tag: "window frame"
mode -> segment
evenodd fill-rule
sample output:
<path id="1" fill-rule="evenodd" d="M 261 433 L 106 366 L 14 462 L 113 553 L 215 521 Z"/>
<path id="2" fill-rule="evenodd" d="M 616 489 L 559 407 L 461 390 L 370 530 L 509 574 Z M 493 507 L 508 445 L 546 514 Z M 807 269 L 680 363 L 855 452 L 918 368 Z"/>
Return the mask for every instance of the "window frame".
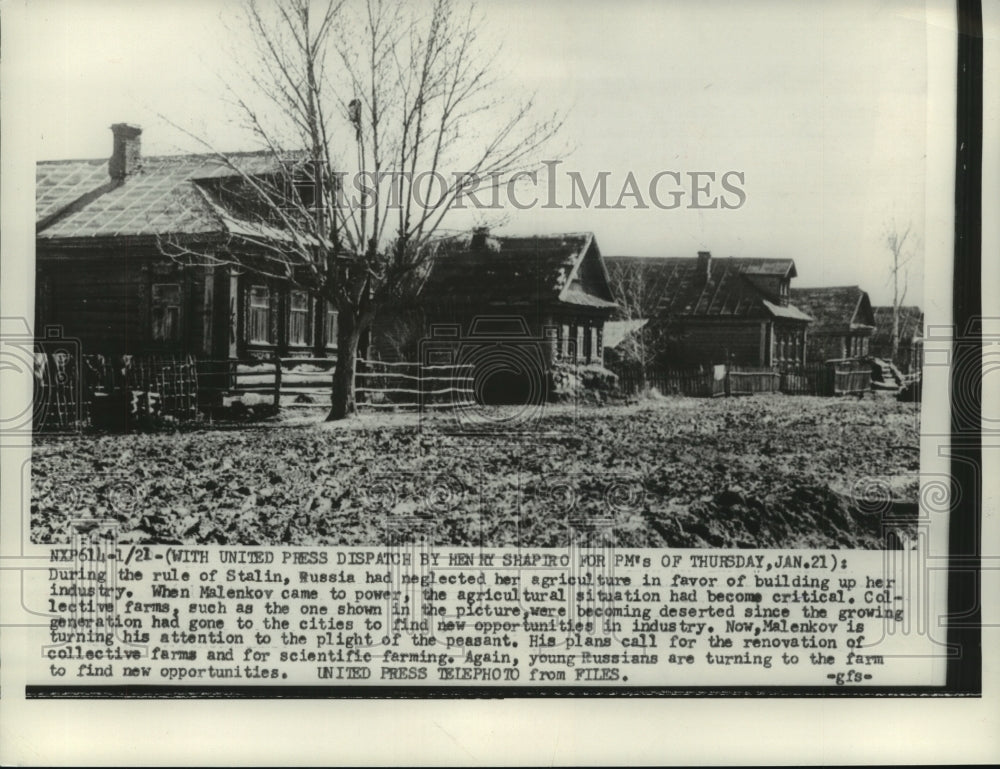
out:
<path id="1" fill-rule="evenodd" d="M 248 344 L 255 344 L 274 345 L 274 338 L 272 324 L 272 298 L 273 292 L 270 286 L 263 284 L 256 284 L 248 287 L 247 296 L 247 322 L 246 336 Z M 260 313 L 262 313 L 265 338 L 255 336 L 259 323 L 255 320 L 261 317 Z M 255 295 L 258 291 L 262 291 L 265 298 L 263 304 L 255 303 Z"/>
<path id="2" fill-rule="evenodd" d="M 168 344 L 176 344 L 181 342 L 183 338 L 183 288 L 179 282 L 152 283 L 150 292 L 151 306 L 151 327 L 150 332 L 152 341 Z M 174 310 L 176 321 L 173 325 L 172 334 L 167 334 L 167 325 L 166 320 L 170 310 Z M 172 289 L 171 293 L 176 292 L 176 301 L 169 301 L 174 297 L 164 298 L 165 289 Z"/>
<path id="3" fill-rule="evenodd" d="M 338 343 L 339 313 L 332 302 L 326 301 L 324 304 L 325 308 L 324 321 L 325 345 L 327 349 L 338 349 Z"/>
<path id="4" fill-rule="evenodd" d="M 308 292 L 300 289 L 293 289 L 288 292 L 287 327 L 287 342 L 290 347 L 309 347 L 312 343 L 312 315 L 310 311 L 310 298 Z M 300 320 L 302 334 L 296 335 L 296 318 Z M 301 306 L 296 307 L 296 298 L 301 299 Z"/>

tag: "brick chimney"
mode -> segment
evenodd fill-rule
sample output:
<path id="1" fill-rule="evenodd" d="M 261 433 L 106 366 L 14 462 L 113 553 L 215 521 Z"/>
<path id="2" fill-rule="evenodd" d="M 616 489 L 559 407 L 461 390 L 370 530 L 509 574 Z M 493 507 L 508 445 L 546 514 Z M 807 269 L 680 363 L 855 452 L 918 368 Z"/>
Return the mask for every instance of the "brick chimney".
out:
<path id="1" fill-rule="evenodd" d="M 109 175 L 114 182 L 122 182 L 140 169 L 142 164 L 141 151 L 141 135 L 142 129 L 138 126 L 122 123 L 118 123 L 111 126 L 114 138 L 113 143 L 113 153 L 109 161 Z"/>
<path id="2" fill-rule="evenodd" d="M 706 281 L 710 280 L 711 270 L 711 255 L 709 251 L 699 251 L 697 257 L 697 273 Z"/>

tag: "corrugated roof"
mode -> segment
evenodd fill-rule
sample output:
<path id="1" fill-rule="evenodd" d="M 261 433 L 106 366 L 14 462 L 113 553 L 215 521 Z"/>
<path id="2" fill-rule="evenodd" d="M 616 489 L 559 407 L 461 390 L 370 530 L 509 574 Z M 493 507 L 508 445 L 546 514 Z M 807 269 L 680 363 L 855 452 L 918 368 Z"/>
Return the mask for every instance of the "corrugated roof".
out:
<path id="1" fill-rule="evenodd" d="M 787 278 L 798 277 L 793 259 L 774 258 L 744 257 L 737 258 L 729 257 L 729 259 L 739 262 L 741 270 L 744 274 L 751 274 L 789 277 Z"/>
<path id="2" fill-rule="evenodd" d="M 711 259 L 711 280 L 707 283 L 697 273 L 697 259 L 693 257 L 642 257 L 615 256 L 604 258 L 612 287 L 620 305 L 627 301 L 633 305 L 632 311 L 644 317 L 651 317 L 662 313 L 706 315 L 735 315 L 762 314 L 759 300 L 763 293 L 751 284 L 752 276 L 792 278 L 796 276 L 794 261 L 790 259 L 715 257 Z M 626 299 L 620 296 L 623 291 L 633 295 Z M 750 279 L 738 279 L 745 274 Z"/>
<path id="3" fill-rule="evenodd" d="M 764 303 L 768 296 L 753 278 L 760 277 L 792 278 L 796 273 L 793 259 L 711 257 L 707 276 L 699 267 L 698 259 L 693 257 L 607 257 L 606 262 L 613 290 L 638 290 L 641 296 L 640 303 L 642 314 L 659 315 L 713 317 L 775 317 L 775 312 Z M 781 310 L 781 317 L 808 320 L 808 316 L 792 308 L 782 306 L 775 295 L 768 304 Z"/>
<path id="4" fill-rule="evenodd" d="M 875 326 L 867 293 L 857 286 L 839 286 L 835 287 L 793 288 L 790 293 L 790 301 L 811 316 L 815 322 L 810 328 L 810 333 L 846 333 L 854 328 Z"/>
<path id="5" fill-rule="evenodd" d="M 424 299 L 434 302 L 504 306 L 559 302 L 572 305 L 609 309 L 616 306 L 605 287 L 606 298 L 589 291 L 577 278 L 578 268 L 591 248 L 595 248 L 595 258 L 600 259 L 592 233 L 572 233 L 567 234 L 536 236 L 491 236 L 474 246 L 472 234 L 442 240 L 421 290 Z"/>
<path id="6" fill-rule="evenodd" d="M 110 180 L 107 160 L 42 161 L 36 165 L 36 219 L 39 240 L 150 236 L 172 234 L 193 235 L 226 232 L 214 209 L 197 187 L 196 181 L 238 176 L 237 172 L 216 154 L 149 157 L 143 158 L 141 169 L 117 185 Z M 254 175 L 275 172 L 278 161 L 271 152 L 227 154 L 228 159 L 243 173 Z"/>
<path id="7" fill-rule="evenodd" d="M 110 185 L 107 160 L 67 160 L 69 161 L 41 162 L 36 165 L 36 221 L 43 221 L 85 195 L 102 189 Z"/>

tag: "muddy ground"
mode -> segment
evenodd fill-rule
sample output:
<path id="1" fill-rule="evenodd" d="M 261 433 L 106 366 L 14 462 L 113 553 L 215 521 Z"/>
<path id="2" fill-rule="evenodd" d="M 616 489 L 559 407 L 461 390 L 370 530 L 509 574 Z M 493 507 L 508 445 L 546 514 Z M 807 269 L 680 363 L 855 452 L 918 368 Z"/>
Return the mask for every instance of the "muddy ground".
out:
<path id="1" fill-rule="evenodd" d="M 725 547 L 878 548 L 911 530 L 918 492 L 918 406 L 871 394 L 862 399 L 798 397 L 776 394 L 715 400 L 669 397 L 630 405 L 545 407 L 540 413 L 486 412 L 428 418 L 413 414 L 364 416 L 349 423 L 323 424 L 320 412 L 260 424 L 187 428 L 173 432 L 38 437 L 33 452 L 31 522 L 34 542 L 68 543 L 74 531 L 110 524 L 123 542 L 248 545 L 371 545 L 423 539 L 439 545 L 558 546 L 581 540 L 636 547 Z"/>

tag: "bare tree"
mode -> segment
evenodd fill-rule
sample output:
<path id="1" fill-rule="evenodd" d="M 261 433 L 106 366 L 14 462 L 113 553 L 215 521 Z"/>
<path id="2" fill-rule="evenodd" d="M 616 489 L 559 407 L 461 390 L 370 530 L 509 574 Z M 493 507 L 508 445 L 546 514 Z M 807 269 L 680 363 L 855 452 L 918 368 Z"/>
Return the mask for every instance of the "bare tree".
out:
<path id="1" fill-rule="evenodd" d="M 444 218 L 475 188 L 481 195 L 540 165 L 541 153 L 562 126 L 559 115 L 539 116 L 533 96 L 518 100 L 505 97 L 493 75 L 498 51 L 484 46 L 478 34 L 483 20 L 473 7 L 460 8 L 455 0 L 432 0 L 421 5 L 390 0 L 246 0 L 245 19 L 255 45 L 245 71 L 250 93 L 230 93 L 241 117 L 274 161 L 267 169 L 255 169 L 242 157 L 217 153 L 240 182 L 221 186 L 214 194 L 254 226 L 238 228 L 240 247 L 195 251 L 175 237 L 160 246 L 175 258 L 231 265 L 263 275 L 280 278 L 333 305 L 338 312 L 337 355 L 329 420 L 355 415 L 355 371 L 359 342 L 380 308 L 412 293 L 431 256 Z"/>
<path id="2" fill-rule="evenodd" d="M 901 309 L 904 304 L 908 288 L 908 282 L 909 274 L 907 266 L 914 256 L 907 244 L 908 239 L 912 247 L 912 223 L 908 223 L 902 233 L 893 221 L 885 229 L 885 240 L 892 257 L 892 262 L 890 268 L 890 278 L 893 284 L 893 323 L 891 340 L 892 360 L 895 364 L 898 360 L 900 336 L 900 323 Z"/>
<path id="3" fill-rule="evenodd" d="M 610 287 L 619 306 L 615 316 L 616 320 L 635 322 L 635 328 L 628 331 L 619 346 L 618 353 L 623 361 L 636 364 L 640 367 L 642 385 L 645 389 L 647 372 L 656 365 L 664 363 L 670 344 L 678 339 L 676 331 L 668 320 L 658 316 L 659 295 L 653 281 L 656 270 L 654 264 L 644 264 L 642 259 L 620 259 L 609 269 Z"/>
<path id="4" fill-rule="evenodd" d="M 615 316 L 615 320 L 636 322 L 637 328 L 626 333 L 620 344 L 617 352 L 622 360 L 639 364 L 641 371 L 642 387 L 645 388 L 646 371 L 650 363 L 645 335 L 642 327 L 638 325 L 640 321 L 648 321 L 649 315 L 644 303 L 646 288 L 646 272 L 642 265 L 631 259 L 618 261 L 609 272 L 611 290 L 618 306 Z"/>

